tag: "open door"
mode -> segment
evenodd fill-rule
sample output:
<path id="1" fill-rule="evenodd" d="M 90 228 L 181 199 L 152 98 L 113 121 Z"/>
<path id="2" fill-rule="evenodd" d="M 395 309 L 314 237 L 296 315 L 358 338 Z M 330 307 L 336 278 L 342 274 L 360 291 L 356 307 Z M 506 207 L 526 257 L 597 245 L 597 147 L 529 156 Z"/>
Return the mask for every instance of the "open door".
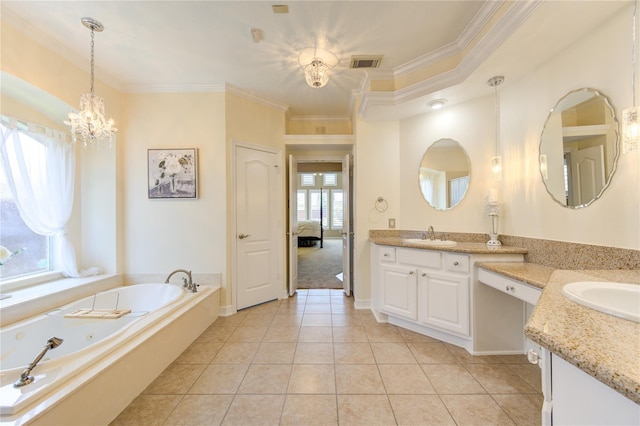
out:
<path id="1" fill-rule="evenodd" d="M 343 157 L 342 164 L 343 202 L 343 223 L 342 238 L 343 260 L 343 287 L 344 291 L 347 296 L 351 296 L 351 246 L 353 233 L 351 229 L 350 212 L 350 155 L 348 154 Z"/>
<path id="2" fill-rule="evenodd" d="M 298 244 L 297 231 L 298 227 L 297 220 L 297 160 L 293 155 L 289 155 L 289 192 L 288 196 L 289 202 L 289 229 L 288 233 L 289 257 L 289 296 L 293 296 L 297 290 L 298 280 Z"/>

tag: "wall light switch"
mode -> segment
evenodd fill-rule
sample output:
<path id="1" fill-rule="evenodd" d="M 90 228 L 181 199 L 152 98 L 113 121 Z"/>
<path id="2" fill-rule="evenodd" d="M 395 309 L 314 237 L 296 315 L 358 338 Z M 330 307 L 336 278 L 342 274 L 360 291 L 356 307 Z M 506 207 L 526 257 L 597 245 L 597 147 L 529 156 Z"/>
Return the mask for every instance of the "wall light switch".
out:
<path id="1" fill-rule="evenodd" d="M 388 218 L 388 224 L 389 228 L 394 229 L 396 225 L 395 220 L 394 218 L 390 218 L 389 220 Z"/>

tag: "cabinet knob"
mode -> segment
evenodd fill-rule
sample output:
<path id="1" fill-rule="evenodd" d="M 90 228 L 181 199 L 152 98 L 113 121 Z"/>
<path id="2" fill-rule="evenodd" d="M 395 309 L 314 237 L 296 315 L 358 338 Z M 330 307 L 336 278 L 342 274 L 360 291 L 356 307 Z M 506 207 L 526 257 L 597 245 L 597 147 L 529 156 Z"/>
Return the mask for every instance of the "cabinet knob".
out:
<path id="1" fill-rule="evenodd" d="M 533 349 L 529 349 L 527 353 L 527 355 L 528 361 L 532 364 L 538 364 L 540 359 L 540 358 L 537 352 Z"/>
<path id="2" fill-rule="evenodd" d="M 426 273 L 422 273 L 421 275 L 422 277 L 426 277 L 428 275 Z"/>
<path id="3" fill-rule="evenodd" d="M 455 266 L 459 266 L 459 262 L 457 261 L 456 261 L 452 264 Z"/>
<path id="4" fill-rule="evenodd" d="M 414 271 L 410 271 L 409 274 L 412 275 L 414 274 Z"/>
<path id="5" fill-rule="evenodd" d="M 389 253 L 384 253 L 383 256 L 385 257 L 389 257 Z"/>
<path id="6" fill-rule="evenodd" d="M 505 289 L 506 289 L 507 292 L 515 293 L 515 287 L 510 285 L 507 285 Z"/>

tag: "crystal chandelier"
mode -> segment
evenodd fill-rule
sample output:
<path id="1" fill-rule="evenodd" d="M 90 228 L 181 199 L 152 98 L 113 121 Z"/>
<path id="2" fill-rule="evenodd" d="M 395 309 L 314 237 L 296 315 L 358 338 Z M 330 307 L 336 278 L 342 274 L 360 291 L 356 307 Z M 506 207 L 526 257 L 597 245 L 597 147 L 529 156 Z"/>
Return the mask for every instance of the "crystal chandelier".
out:
<path id="1" fill-rule="evenodd" d="M 100 97 L 94 95 L 94 31 L 100 32 L 104 30 L 104 26 L 99 21 L 86 17 L 81 19 L 82 24 L 86 27 L 91 30 L 91 63 L 90 86 L 90 93 L 82 94 L 80 100 L 80 110 L 78 113 L 70 112 L 68 120 L 64 121 L 65 124 L 71 126 L 73 141 L 82 140 L 84 147 L 90 146 L 95 147 L 99 147 L 100 142 L 104 140 L 109 142 L 109 147 L 111 147 L 113 136 L 117 130 L 114 126 L 113 119 L 105 119 L 104 100 Z"/>
<path id="2" fill-rule="evenodd" d="M 502 158 L 499 151 L 500 135 L 500 104 L 497 87 L 504 82 L 504 76 L 497 76 L 492 78 L 487 81 L 488 85 L 494 88 L 495 94 L 495 121 L 496 119 L 495 130 L 496 134 L 495 139 L 495 156 L 491 157 L 491 173 L 494 181 L 498 181 L 502 180 Z"/>
<path id="3" fill-rule="evenodd" d="M 314 88 L 320 88 L 325 86 L 329 80 L 330 74 L 330 68 L 318 57 L 314 57 L 310 63 L 304 67 L 305 77 L 306 80 L 309 85 Z"/>

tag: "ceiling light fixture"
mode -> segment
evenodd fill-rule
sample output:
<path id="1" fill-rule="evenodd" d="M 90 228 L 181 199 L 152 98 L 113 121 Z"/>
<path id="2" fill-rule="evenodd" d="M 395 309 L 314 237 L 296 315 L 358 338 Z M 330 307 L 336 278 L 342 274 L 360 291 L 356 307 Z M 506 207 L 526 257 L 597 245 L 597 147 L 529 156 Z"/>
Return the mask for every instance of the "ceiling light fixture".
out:
<path id="1" fill-rule="evenodd" d="M 636 41 L 637 0 L 634 1 L 632 32 L 632 86 L 633 106 L 622 111 L 622 153 L 628 153 L 640 150 L 640 109 L 636 103 L 636 84 L 637 62 L 637 39 Z"/>
<path id="2" fill-rule="evenodd" d="M 498 181 L 502 180 L 502 159 L 499 153 L 500 131 L 500 102 L 497 87 L 504 82 L 504 76 L 497 76 L 488 80 L 487 84 L 495 89 L 495 155 L 491 159 L 491 173 L 494 181 Z"/>
<path id="3" fill-rule="evenodd" d="M 307 83 L 314 88 L 319 88 L 324 87 L 328 83 L 330 76 L 330 69 L 328 65 L 323 62 L 321 58 L 317 57 L 314 57 L 311 62 L 304 67 L 305 78 Z"/>
<path id="4" fill-rule="evenodd" d="M 437 110 L 440 109 L 446 104 L 447 100 L 443 99 L 436 99 L 438 100 L 434 100 L 428 103 L 428 106 L 432 108 L 433 110 Z"/>
<path id="5" fill-rule="evenodd" d="M 84 147 L 90 146 L 98 148 L 101 141 L 108 140 L 110 148 L 114 134 L 117 130 L 112 119 L 105 119 L 104 103 L 103 99 L 94 95 L 94 32 L 103 32 L 104 26 L 98 21 L 91 18 L 84 17 L 80 19 L 84 26 L 91 30 L 91 63 L 90 86 L 90 93 L 82 94 L 80 100 L 80 109 L 79 113 L 69 112 L 69 120 L 64 121 L 65 124 L 71 126 L 72 137 L 74 142 L 81 138 Z"/>

